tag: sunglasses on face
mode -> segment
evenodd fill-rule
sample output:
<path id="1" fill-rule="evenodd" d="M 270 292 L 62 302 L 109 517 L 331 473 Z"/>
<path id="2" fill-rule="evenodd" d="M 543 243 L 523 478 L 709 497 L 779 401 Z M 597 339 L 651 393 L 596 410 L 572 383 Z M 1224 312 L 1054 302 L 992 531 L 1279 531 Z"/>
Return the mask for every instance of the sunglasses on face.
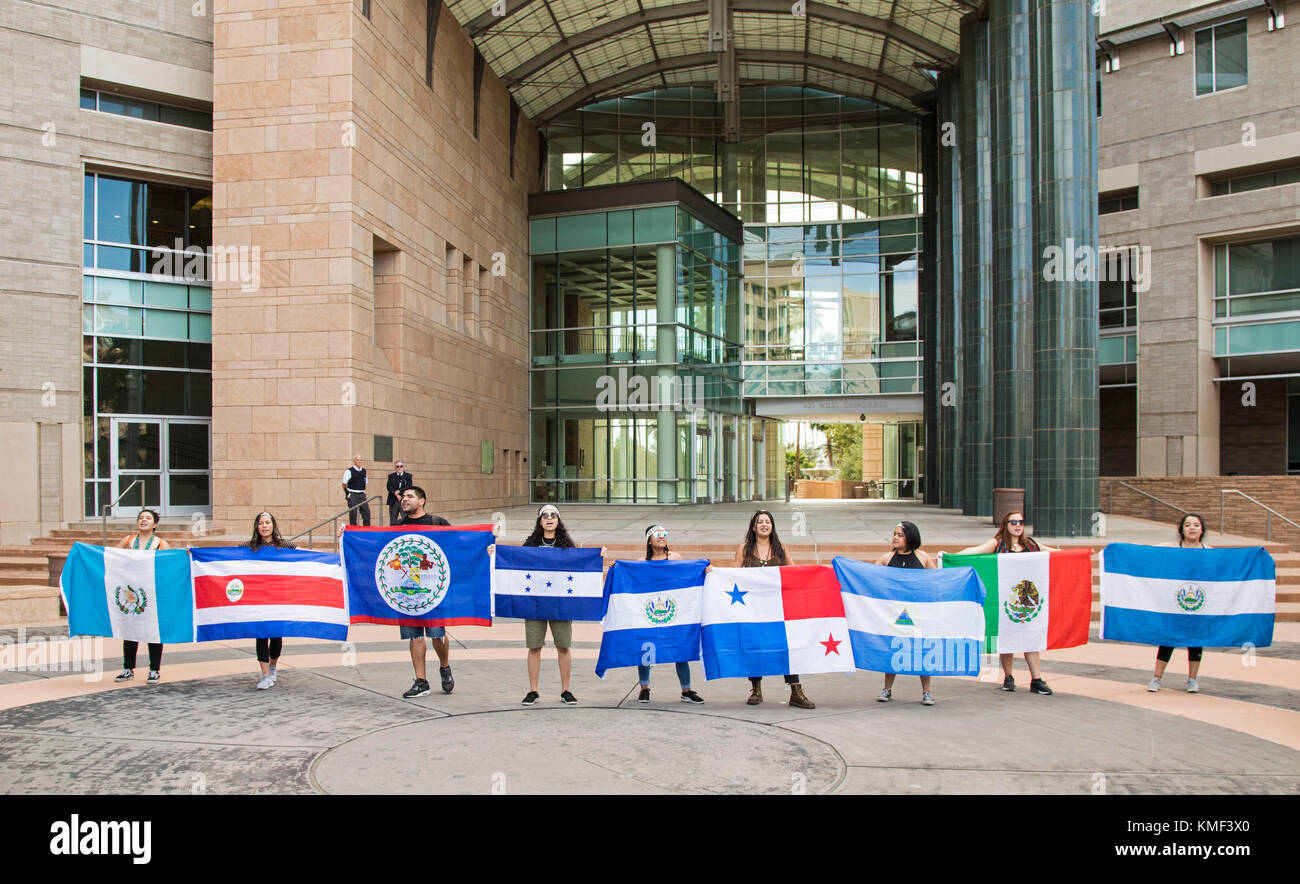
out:
<path id="1" fill-rule="evenodd" d="M 558 519 L 558 514 L 554 513 L 543 513 L 540 518 L 545 519 Z"/>
<path id="2" fill-rule="evenodd" d="M 1013 525 L 1020 526 L 1024 524 L 1024 519 L 1018 520 L 1008 520 L 1008 525 Z"/>
<path id="3" fill-rule="evenodd" d="M 664 531 L 656 531 L 652 532 L 650 536 L 657 539 L 663 539 L 667 537 L 667 533 Z"/>

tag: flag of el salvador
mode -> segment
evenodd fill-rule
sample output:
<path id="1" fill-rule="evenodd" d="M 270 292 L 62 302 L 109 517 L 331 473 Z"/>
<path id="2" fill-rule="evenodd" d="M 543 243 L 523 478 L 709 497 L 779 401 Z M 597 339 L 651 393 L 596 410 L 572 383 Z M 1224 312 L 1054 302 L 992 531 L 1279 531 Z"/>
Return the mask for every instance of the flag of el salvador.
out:
<path id="1" fill-rule="evenodd" d="M 610 668 L 659 663 L 686 662 L 700 659 L 700 631 L 701 597 L 707 560 L 688 561 L 616 561 L 607 573 L 604 590 L 603 636 L 595 672 L 600 678 Z"/>

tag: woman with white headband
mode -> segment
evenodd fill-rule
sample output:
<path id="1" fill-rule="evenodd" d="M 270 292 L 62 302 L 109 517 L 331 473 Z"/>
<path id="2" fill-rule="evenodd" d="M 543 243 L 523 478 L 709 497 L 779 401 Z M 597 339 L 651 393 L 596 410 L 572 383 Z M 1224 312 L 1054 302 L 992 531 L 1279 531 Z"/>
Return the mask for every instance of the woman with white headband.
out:
<path id="1" fill-rule="evenodd" d="M 267 690 L 276 683 L 278 660 L 281 654 L 283 641 L 281 637 L 257 638 L 255 647 L 257 659 L 263 675 L 257 685 L 257 690 Z M 261 512 L 255 519 L 252 536 L 247 544 L 254 552 L 266 547 L 294 549 L 295 545 L 283 540 L 278 530 L 278 525 L 273 515 L 268 512 Z"/>
<path id="2" fill-rule="evenodd" d="M 540 658 L 548 627 L 557 653 L 562 691 L 560 697 L 564 705 L 575 705 L 577 700 L 570 690 L 572 627 L 572 621 L 524 619 L 527 649 L 527 666 L 530 689 L 521 703 L 526 706 L 534 705 L 539 697 Z M 534 529 L 522 546 L 529 547 L 565 549 L 576 547 L 560 519 L 558 508 L 547 503 L 540 508 Z"/>
<path id="3" fill-rule="evenodd" d="M 646 528 L 646 561 L 667 561 L 680 559 L 680 555 L 670 550 L 668 546 L 666 529 L 657 524 Z M 703 699 L 690 687 L 690 668 L 688 662 L 679 661 L 675 665 L 681 689 L 681 700 L 686 703 L 703 704 Z M 649 703 L 650 665 L 637 665 L 640 688 L 638 703 Z"/>

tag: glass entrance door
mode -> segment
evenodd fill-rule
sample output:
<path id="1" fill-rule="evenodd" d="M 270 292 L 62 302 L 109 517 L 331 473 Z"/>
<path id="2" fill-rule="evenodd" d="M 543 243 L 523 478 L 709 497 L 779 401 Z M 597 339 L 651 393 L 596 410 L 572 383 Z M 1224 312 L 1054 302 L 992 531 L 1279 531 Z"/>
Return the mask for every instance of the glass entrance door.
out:
<path id="1" fill-rule="evenodd" d="M 115 504 L 111 512 L 112 516 L 131 516 L 144 507 L 162 510 L 162 421 L 125 418 L 111 418 L 111 433 L 112 493 Z"/>
<path id="2" fill-rule="evenodd" d="M 131 517 L 143 507 L 155 509 L 163 515 L 185 515 L 211 511 L 210 422 L 190 419 L 158 419 L 113 417 L 110 426 L 111 487 L 114 498 L 121 496 L 110 513 L 116 517 Z"/>
<path id="3" fill-rule="evenodd" d="M 914 422 L 885 424 L 884 429 L 884 454 L 883 458 L 884 480 L 884 498 L 889 499 L 914 499 L 919 496 L 920 478 L 923 469 L 924 453 L 920 423 Z"/>

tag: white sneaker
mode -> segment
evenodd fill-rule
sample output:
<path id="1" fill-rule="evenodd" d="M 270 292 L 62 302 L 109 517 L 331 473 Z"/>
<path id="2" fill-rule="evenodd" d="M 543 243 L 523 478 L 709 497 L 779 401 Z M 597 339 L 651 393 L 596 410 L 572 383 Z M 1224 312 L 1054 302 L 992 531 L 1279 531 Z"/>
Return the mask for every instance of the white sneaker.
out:
<path id="1" fill-rule="evenodd" d="M 1186 688 L 1187 692 L 1195 693 L 1199 691 L 1199 685 L 1197 679 L 1189 678 L 1187 681 Z"/>
<path id="2" fill-rule="evenodd" d="M 273 676 L 269 674 L 262 676 L 257 685 L 257 690 L 267 690 L 273 685 L 275 681 Z"/>
<path id="3" fill-rule="evenodd" d="M 269 676 L 271 680 L 271 684 L 274 685 L 277 679 L 277 667 L 273 666 L 269 666 Z"/>
<path id="4" fill-rule="evenodd" d="M 887 689 L 881 691 L 877 698 L 877 702 L 889 702 L 892 698 L 892 691 Z"/>
<path id="5" fill-rule="evenodd" d="M 925 691 L 922 696 L 922 704 L 927 706 L 934 705 L 935 701 L 931 692 Z"/>
<path id="6" fill-rule="evenodd" d="M 1161 686 L 1161 682 L 1159 678 L 1152 678 L 1147 687 L 1148 692 L 1158 692 Z"/>

